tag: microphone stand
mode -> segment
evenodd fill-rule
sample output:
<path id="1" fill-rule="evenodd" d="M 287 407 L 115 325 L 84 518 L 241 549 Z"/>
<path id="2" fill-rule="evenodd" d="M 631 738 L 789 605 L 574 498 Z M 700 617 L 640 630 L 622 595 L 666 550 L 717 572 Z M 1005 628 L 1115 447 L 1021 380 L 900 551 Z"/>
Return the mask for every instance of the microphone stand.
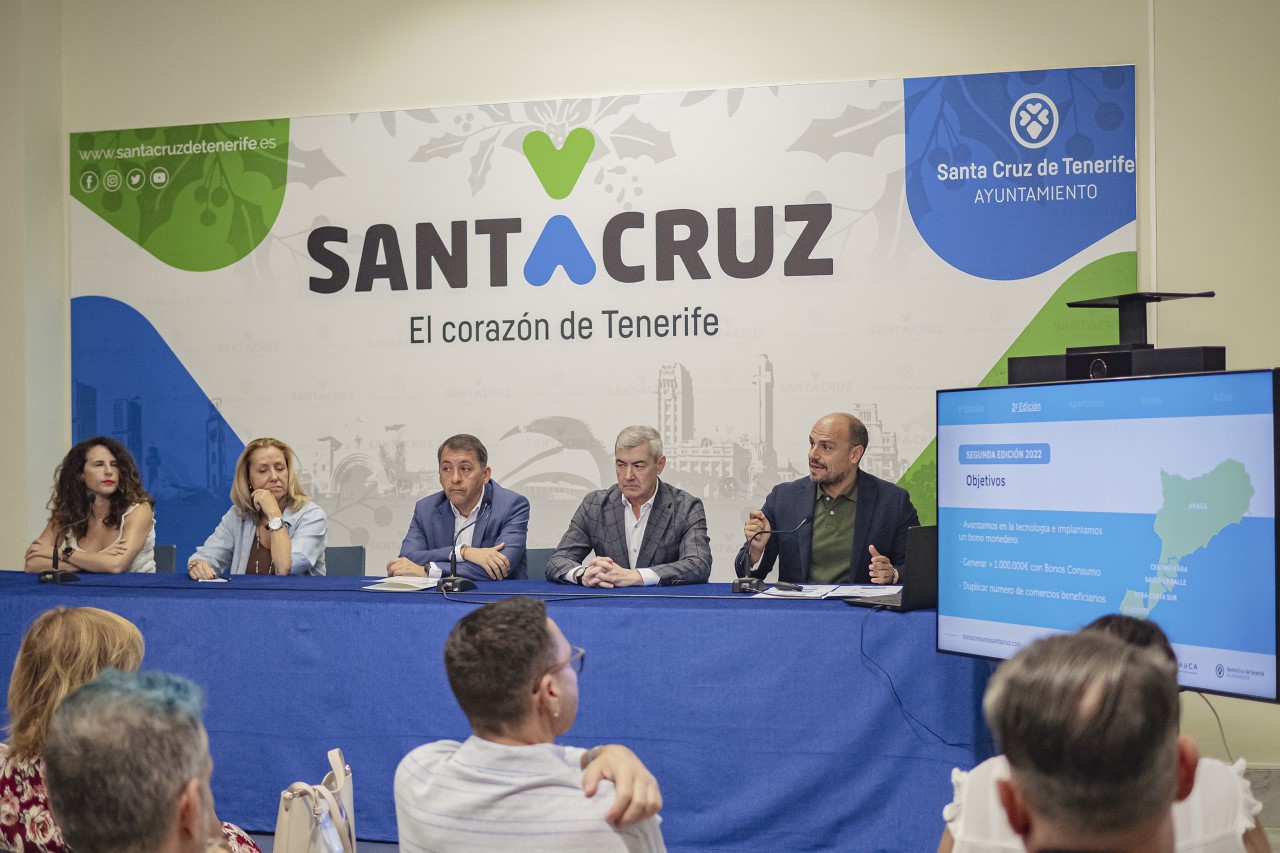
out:
<path id="1" fill-rule="evenodd" d="M 63 539 L 70 526 L 61 529 L 55 536 L 54 546 L 52 552 L 52 569 L 48 572 L 42 572 L 38 578 L 38 582 L 61 584 L 76 582 L 80 580 L 78 573 L 64 570 L 60 568 L 58 542 Z M 67 543 L 62 550 L 63 559 L 69 558 L 74 549 Z"/>
<path id="2" fill-rule="evenodd" d="M 441 593 L 457 593 L 475 590 L 477 585 L 469 579 L 457 576 L 457 558 L 458 540 L 465 531 L 479 522 L 489 507 L 489 502 L 486 500 L 475 520 L 463 526 L 456 534 L 450 553 L 450 573 L 448 577 L 443 578 L 437 583 L 436 590 Z"/>
<path id="3" fill-rule="evenodd" d="M 734 579 L 731 589 L 732 593 L 753 594 L 764 592 L 766 585 L 765 578 L 749 576 Z M 812 521 L 812 517 L 806 517 L 795 527 L 786 531 L 759 531 L 751 537 L 748 543 L 764 533 L 769 532 L 784 535 L 794 534 Z M 748 558 L 751 549 L 748 548 Z"/>

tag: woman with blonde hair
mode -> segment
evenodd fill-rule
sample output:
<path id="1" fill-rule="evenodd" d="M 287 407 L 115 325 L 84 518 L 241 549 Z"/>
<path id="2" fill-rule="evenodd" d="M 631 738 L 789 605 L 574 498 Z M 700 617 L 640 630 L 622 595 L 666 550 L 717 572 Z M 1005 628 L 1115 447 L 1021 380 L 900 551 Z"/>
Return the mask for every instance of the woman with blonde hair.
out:
<path id="1" fill-rule="evenodd" d="M 230 497 L 233 505 L 222 518 L 217 528 L 188 561 L 188 574 L 194 579 L 212 579 L 220 573 L 245 574 L 325 574 L 324 552 L 328 520 L 324 510 L 308 497 L 297 479 L 297 457 L 288 445 L 278 439 L 263 437 L 249 442 L 237 461 Z"/>
<path id="2" fill-rule="evenodd" d="M 94 678 L 104 669 L 138 670 L 144 655 L 144 640 L 136 625 L 109 611 L 88 607 L 69 608 L 57 607 L 39 616 L 26 633 L 16 659 L 8 690 L 9 743 L 0 745 L 0 850 L 21 853 L 65 853 L 66 847 L 48 804 L 41 754 L 55 710 L 66 696 Z M 227 848 L 234 853 L 255 853 L 259 848 L 233 824 L 221 824 Z"/>
<path id="3" fill-rule="evenodd" d="M 127 448 L 113 438 L 98 436 L 78 443 L 69 451 L 55 471 L 53 491 L 48 506 L 50 517 L 39 537 L 27 549 L 24 569 L 29 572 L 45 571 L 53 567 L 53 550 L 60 549 L 60 566 L 67 570 L 105 573 L 155 572 L 154 500 L 143 487 L 137 466 Z"/>

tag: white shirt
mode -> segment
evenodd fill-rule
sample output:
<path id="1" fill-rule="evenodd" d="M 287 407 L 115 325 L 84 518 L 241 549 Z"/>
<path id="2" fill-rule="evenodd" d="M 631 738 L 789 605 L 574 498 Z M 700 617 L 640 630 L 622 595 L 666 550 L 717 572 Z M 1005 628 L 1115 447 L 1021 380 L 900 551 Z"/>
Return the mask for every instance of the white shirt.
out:
<path id="1" fill-rule="evenodd" d="M 1244 776 L 1246 766 L 1243 758 L 1232 765 L 1203 757 L 1199 762 L 1192 792 L 1186 799 L 1175 803 L 1172 809 L 1175 832 L 1175 848 L 1178 853 L 1243 853 L 1243 833 L 1251 828 L 1261 808 Z M 1004 756 L 995 756 L 966 773 L 955 768 L 951 775 L 956 798 L 943 809 L 943 817 L 954 840 L 954 853 L 1022 853 L 1025 849 L 1021 839 L 1012 831 L 997 793 L 996 782 L 1009 779 L 1009 765 Z"/>
<path id="2" fill-rule="evenodd" d="M 461 550 L 465 547 L 471 547 L 475 528 L 472 523 L 478 520 L 480 510 L 484 503 L 482 496 L 468 515 L 463 516 L 450 500 L 448 504 L 454 516 L 454 535 L 455 539 L 454 552 L 456 560 L 462 561 Z M 428 577 L 439 579 L 444 575 L 444 570 L 434 563 L 430 563 L 425 567 Z"/>
<path id="3" fill-rule="evenodd" d="M 537 853 L 590 853 L 615 851 L 637 853 L 666 850 L 660 831 L 660 818 L 656 816 L 617 830 L 603 820 L 615 797 L 612 782 L 602 781 L 594 797 L 586 798 L 581 787 L 583 749 L 552 744 L 506 746 L 472 736 L 463 743 L 441 741 L 417 747 L 402 760 L 395 774 L 394 790 L 400 849 L 404 851 L 533 851 Z"/>
<path id="4" fill-rule="evenodd" d="M 642 577 L 645 586 L 657 586 L 661 578 L 651 569 L 638 567 L 638 559 L 646 528 L 657 493 L 657 483 L 654 492 L 642 506 L 638 519 L 625 495 L 620 494 L 624 509 L 624 523 L 630 564 L 632 568 L 638 571 Z"/>

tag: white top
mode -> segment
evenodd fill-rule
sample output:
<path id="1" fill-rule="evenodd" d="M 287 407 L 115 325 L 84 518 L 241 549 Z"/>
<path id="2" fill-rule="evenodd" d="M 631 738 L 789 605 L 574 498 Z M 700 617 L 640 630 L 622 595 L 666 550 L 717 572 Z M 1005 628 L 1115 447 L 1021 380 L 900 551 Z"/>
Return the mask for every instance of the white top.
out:
<path id="1" fill-rule="evenodd" d="M 639 554 L 658 489 L 656 482 L 654 492 L 642 506 L 639 517 L 637 518 L 626 496 L 620 493 L 620 498 L 624 508 L 625 529 L 630 566 L 640 573 L 645 586 L 655 586 L 660 584 L 660 576 L 649 567 L 639 567 Z"/>
<path id="2" fill-rule="evenodd" d="M 125 571 L 141 573 L 154 573 L 156 568 L 154 556 L 155 544 L 155 522 L 153 517 L 152 525 L 142 546 Z M 121 516 L 120 532 L 108 547 L 120 541 L 123 535 L 124 519 L 142 504 L 135 504 L 127 508 Z M 65 541 L 71 548 L 79 548 L 77 541 L 73 532 L 69 531 Z"/>
<path id="3" fill-rule="evenodd" d="M 1189 797 L 1173 805 L 1176 849 L 1180 853 L 1243 853 L 1243 833 L 1253 827 L 1261 806 L 1252 794 L 1250 784 L 1245 778 L 1246 763 L 1242 758 L 1231 766 L 1215 759 L 1203 758 L 1199 762 L 1193 789 Z M 943 809 L 943 817 L 954 840 L 954 853 L 1023 853 L 1025 847 L 1009 825 L 996 790 L 996 781 L 1009 779 L 1009 764 L 1003 755 L 984 761 L 969 773 L 954 768 L 951 776 L 956 798 Z"/>
<path id="4" fill-rule="evenodd" d="M 603 820 L 615 797 L 612 782 L 602 781 L 594 797 L 586 797 L 582 789 L 582 749 L 554 744 L 506 746 L 472 736 L 464 742 L 440 741 L 418 747 L 402 760 L 395 775 L 394 794 L 401 851 L 544 851 L 548 853 L 592 853 L 612 851 L 665 851 L 657 816 L 617 830 Z"/>

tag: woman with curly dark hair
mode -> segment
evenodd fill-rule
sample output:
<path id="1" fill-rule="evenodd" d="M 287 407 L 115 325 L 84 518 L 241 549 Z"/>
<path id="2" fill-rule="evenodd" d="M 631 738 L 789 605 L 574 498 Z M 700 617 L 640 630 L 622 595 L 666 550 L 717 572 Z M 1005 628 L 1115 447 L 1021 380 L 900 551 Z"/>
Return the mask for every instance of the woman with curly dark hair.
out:
<path id="1" fill-rule="evenodd" d="M 127 449 L 115 439 L 99 436 L 79 443 L 70 450 L 55 472 L 53 492 L 48 505 L 51 515 L 45 529 L 26 551 L 25 571 L 39 572 L 51 569 L 54 548 L 60 549 L 60 566 L 70 570 L 105 573 L 155 572 L 154 500 L 143 488 L 137 466 Z"/>

